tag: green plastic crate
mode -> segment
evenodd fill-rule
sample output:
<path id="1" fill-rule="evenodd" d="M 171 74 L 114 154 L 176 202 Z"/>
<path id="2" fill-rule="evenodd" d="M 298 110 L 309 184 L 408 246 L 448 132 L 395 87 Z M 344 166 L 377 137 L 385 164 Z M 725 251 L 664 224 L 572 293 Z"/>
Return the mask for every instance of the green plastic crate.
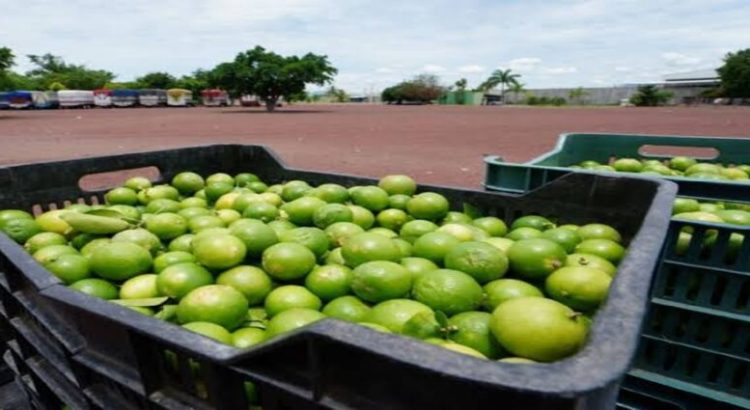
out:
<path id="1" fill-rule="evenodd" d="M 662 135 L 570 133 L 560 135 L 555 149 L 524 164 L 507 163 L 499 156 L 489 156 L 484 159 L 486 166 L 485 187 L 490 190 L 511 193 L 521 193 L 530 191 L 570 172 L 596 172 L 567 168 L 586 160 L 593 160 L 605 164 L 613 158 L 643 158 L 662 159 L 684 154 L 686 149 L 698 149 L 708 154 L 697 159 L 702 160 L 730 164 L 750 163 L 750 139 L 742 138 L 672 136 Z M 680 177 L 663 177 L 677 183 L 680 187 L 680 195 L 703 199 L 734 199 L 740 201 L 750 201 L 750 182 L 720 181 Z"/>
<path id="2" fill-rule="evenodd" d="M 750 409 L 750 228 L 690 221 L 671 221 L 653 280 L 650 303 L 633 369 L 622 384 L 629 398 L 667 400 L 674 409 Z M 508 164 L 499 157 L 486 157 L 487 172 L 485 185 L 487 189 L 515 193 L 528 192 L 543 184 L 572 172 L 592 172 L 565 168 L 585 160 L 593 160 L 605 163 L 614 157 L 660 158 L 682 154 L 678 149 L 671 155 L 641 155 L 642 146 L 695 147 L 714 148 L 716 156 L 709 161 L 738 164 L 750 162 L 750 139 L 602 134 L 565 134 L 560 137 L 556 149 L 525 164 Z M 671 177 L 679 185 L 679 194 L 697 199 L 750 202 L 750 183 L 713 181 Z M 694 231 L 687 252 L 679 255 L 676 248 L 679 232 L 688 226 Z M 715 231 L 718 237 L 710 249 L 703 246 L 704 239 Z M 742 235 L 735 248 L 730 248 L 730 237 Z"/>

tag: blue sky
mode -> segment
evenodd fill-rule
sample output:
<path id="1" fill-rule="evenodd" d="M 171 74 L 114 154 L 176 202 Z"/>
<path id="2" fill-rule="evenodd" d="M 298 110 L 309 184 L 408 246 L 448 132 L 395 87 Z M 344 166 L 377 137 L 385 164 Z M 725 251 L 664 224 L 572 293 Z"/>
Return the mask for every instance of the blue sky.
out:
<path id="1" fill-rule="evenodd" d="M 122 80 L 130 80 L 148 71 L 167 71 L 179 75 L 232 59 L 237 52 L 260 45 L 286 55 L 311 52 L 326 54 L 339 70 L 335 85 L 356 94 L 379 90 L 398 81 L 425 72 L 438 75 L 448 85 L 465 76 L 472 87 L 482 81 L 494 68 L 509 68 L 520 74 L 527 88 L 578 86 L 599 86 L 661 80 L 666 74 L 717 67 L 726 52 L 750 47 L 750 0 L 509 0 L 422 1 L 300 0 L 107 0 L 0 0 L 0 46 L 10 46 L 18 56 L 51 52 L 69 61 L 112 71 Z M 19 56 L 17 70 L 30 68 L 25 58 Z"/>

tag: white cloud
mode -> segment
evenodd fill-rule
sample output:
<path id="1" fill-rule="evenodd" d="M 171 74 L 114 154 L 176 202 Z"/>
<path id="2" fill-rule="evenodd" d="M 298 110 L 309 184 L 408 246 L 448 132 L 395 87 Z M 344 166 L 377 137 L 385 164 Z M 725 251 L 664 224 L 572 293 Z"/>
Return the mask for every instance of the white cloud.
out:
<path id="1" fill-rule="evenodd" d="M 568 74 L 577 73 L 578 71 L 577 67 L 571 66 L 561 66 L 559 67 L 555 67 L 545 68 L 544 67 L 543 72 L 547 74 L 559 75 L 564 74 Z"/>
<path id="2" fill-rule="evenodd" d="M 444 67 L 439 65 L 431 64 L 427 64 L 422 67 L 422 71 L 426 72 L 427 73 L 441 73 L 446 71 L 447 69 Z"/>
<path id="3" fill-rule="evenodd" d="M 376 73 L 381 74 L 390 74 L 395 72 L 395 70 L 391 68 L 387 67 L 380 67 L 375 70 Z"/>
<path id="4" fill-rule="evenodd" d="M 627 73 L 632 71 L 633 70 L 629 67 L 625 66 L 618 66 L 614 68 L 614 71 L 623 73 Z"/>
<path id="5" fill-rule="evenodd" d="M 481 73 L 485 71 L 485 67 L 484 67 L 480 65 L 466 65 L 458 67 L 458 72 L 463 73 Z"/>
<path id="6" fill-rule="evenodd" d="M 679 53 L 675 52 L 664 52 L 661 56 L 667 65 L 672 66 L 692 66 L 697 64 L 702 61 L 700 58 Z"/>
<path id="7" fill-rule="evenodd" d="M 520 58 L 516 58 L 511 60 L 506 64 L 500 66 L 506 66 L 510 69 L 516 71 L 532 71 L 543 61 L 539 58 L 533 57 L 524 57 Z"/>

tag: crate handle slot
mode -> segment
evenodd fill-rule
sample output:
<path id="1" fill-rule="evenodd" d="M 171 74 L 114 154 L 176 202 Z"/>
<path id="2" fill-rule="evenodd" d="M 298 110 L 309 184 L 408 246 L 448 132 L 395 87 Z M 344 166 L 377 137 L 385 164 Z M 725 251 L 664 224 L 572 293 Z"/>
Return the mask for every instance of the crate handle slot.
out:
<path id="1" fill-rule="evenodd" d="M 717 148 L 709 147 L 687 146 L 664 145 L 658 144 L 644 144 L 638 148 L 638 154 L 644 157 L 665 158 L 669 158 L 677 156 L 687 156 L 704 160 L 713 160 L 718 158 L 721 153 Z"/>
<path id="2" fill-rule="evenodd" d="M 78 181 L 78 185 L 81 190 L 85 192 L 95 192 L 120 186 L 128 179 L 137 176 L 148 178 L 151 182 L 159 182 L 162 178 L 162 172 L 158 167 L 154 166 L 143 167 L 98 173 L 87 174 L 81 177 Z"/>

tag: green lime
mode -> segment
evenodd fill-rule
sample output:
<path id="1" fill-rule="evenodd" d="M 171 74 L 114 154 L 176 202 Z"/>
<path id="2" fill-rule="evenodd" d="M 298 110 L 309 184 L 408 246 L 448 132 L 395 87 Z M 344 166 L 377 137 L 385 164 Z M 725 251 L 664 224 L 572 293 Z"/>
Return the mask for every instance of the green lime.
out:
<path id="1" fill-rule="evenodd" d="M 155 258 L 153 264 L 153 270 L 155 273 L 159 273 L 167 267 L 178 263 L 195 262 L 195 257 L 191 253 L 183 251 L 171 251 L 162 254 Z"/>
<path id="2" fill-rule="evenodd" d="M 122 231 L 114 235 L 111 239 L 112 243 L 131 243 L 139 246 L 151 253 L 152 255 L 161 249 L 163 245 L 158 237 L 146 229 L 139 228 Z"/>
<path id="3" fill-rule="evenodd" d="M 39 250 L 33 254 L 33 258 L 38 262 L 43 265 L 45 265 L 55 260 L 61 256 L 67 254 L 77 255 L 79 253 L 74 248 L 68 245 L 49 245 Z"/>
<path id="4" fill-rule="evenodd" d="M 201 216 L 214 216 L 214 214 L 211 210 L 201 207 L 188 207 L 180 210 L 177 214 L 189 221 L 196 217 Z"/>
<path id="5" fill-rule="evenodd" d="M 240 173 L 234 176 L 234 180 L 236 185 L 240 187 L 246 186 L 250 183 L 255 182 L 261 182 L 260 178 L 256 174 L 251 173 L 243 172 L 245 173 Z"/>
<path id="6" fill-rule="evenodd" d="M 150 217 L 146 223 L 146 229 L 154 234 L 163 240 L 167 240 L 175 238 L 186 233 L 188 229 L 187 220 L 178 214 L 172 213 L 162 213 Z"/>
<path id="7" fill-rule="evenodd" d="M 232 335 L 223 327 L 213 323 L 200 321 L 196 321 L 182 325 L 183 328 L 215 340 L 225 344 L 232 344 Z"/>
<path id="8" fill-rule="evenodd" d="M 329 239 L 331 246 L 338 247 L 342 246 L 343 242 L 351 236 L 364 232 L 364 229 L 360 227 L 360 226 L 350 222 L 336 222 L 325 228 L 325 232 Z"/>
<path id="9" fill-rule="evenodd" d="M 490 327 L 492 333 L 505 350 L 516 356 L 542 362 L 552 362 L 575 354 L 585 343 L 588 330 L 585 319 L 568 307 L 551 299 L 535 297 L 525 297 L 512 299 L 499 305 L 493 312 Z"/>
<path id="10" fill-rule="evenodd" d="M 339 247 L 330 251 L 324 258 L 324 264 L 333 264 L 346 265 L 346 262 L 343 257 L 342 253 L 342 249 Z"/>
<path id="11" fill-rule="evenodd" d="M 447 199 L 443 196 L 439 194 L 431 192 L 425 192 L 412 197 L 407 204 L 408 213 L 416 219 L 422 219 L 434 221 L 443 219 L 448 213 L 450 205 Z"/>
<path id="12" fill-rule="evenodd" d="M 388 261 L 371 261 L 359 265 L 354 269 L 351 281 L 351 290 L 360 298 L 366 301 L 375 303 L 391 299 L 401 298 L 408 294 L 412 285 L 412 275 L 402 266 L 397 263 Z"/>
<path id="13" fill-rule="evenodd" d="M 368 233 L 377 234 L 383 236 L 389 239 L 393 239 L 399 236 L 398 235 L 395 231 L 382 227 L 373 227 L 375 228 L 371 228 L 367 231 Z"/>
<path id="14" fill-rule="evenodd" d="M 402 225 L 400 229 L 399 234 L 403 239 L 413 243 L 421 236 L 431 232 L 436 231 L 439 227 L 434 223 L 430 221 L 417 219 L 415 220 L 409 221 Z"/>
<path id="15" fill-rule="evenodd" d="M 25 249 L 31 254 L 33 254 L 40 249 L 52 245 L 66 245 L 68 241 L 64 236 L 57 233 L 51 232 L 41 232 L 34 235 L 27 240 L 24 245 Z"/>
<path id="16" fill-rule="evenodd" d="M 226 269 L 240 264 L 246 257 L 247 249 L 243 241 L 232 235 L 211 235 L 194 240 L 192 246 L 194 255 L 198 263 L 210 269 Z"/>
<path id="17" fill-rule="evenodd" d="M 353 217 L 352 222 L 358 225 L 364 229 L 369 229 L 373 225 L 375 221 L 375 217 L 373 213 L 369 210 L 363 207 L 356 205 L 349 205 L 349 208 L 352 212 Z"/>
<path id="18" fill-rule="evenodd" d="M 606 239 L 589 239 L 581 242 L 575 249 L 575 253 L 583 253 L 596 255 L 606 259 L 616 265 L 617 265 L 624 256 L 626 249 L 616 242 Z"/>
<path id="19" fill-rule="evenodd" d="M 283 232 L 278 236 L 281 243 L 298 243 L 310 249 L 316 256 L 316 258 L 320 258 L 329 250 L 330 244 L 328 237 L 324 231 L 320 229 L 311 227 L 302 227 Z"/>
<path id="20" fill-rule="evenodd" d="M 428 259 L 417 257 L 406 257 L 401 259 L 400 263 L 412 276 L 413 282 L 420 276 L 431 271 L 439 269 L 439 268 L 435 263 Z"/>
<path id="21" fill-rule="evenodd" d="M 378 324 L 366 322 L 358 322 L 357 324 L 364 327 L 377 331 L 385 333 L 394 333 L 391 330 L 384 326 Z"/>
<path id="22" fill-rule="evenodd" d="M 160 296 L 157 284 L 157 274 L 142 274 L 129 279 L 123 283 L 119 291 L 119 295 L 120 299 L 137 299 L 152 298 Z"/>
<path id="23" fill-rule="evenodd" d="M 222 228 L 226 226 L 226 225 L 222 219 L 215 215 L 200 215 L 192 218 L 188 220 L 188 224 L 189 228 L 192 233 L 197 233 L 203 230 L 211 228 Z"/>
<path id="24" fill-rule="evenodd" d="M 105 200 L 107 204 L 115 204 L 132 205 L 136 205 L 138 202 L 137 192 L 135 190 L 125 187 L 120 187 L 112 189 L 105 194 Z"/>
<path id="25" fill-rule="evenodd" d="M 355 190 L 351 194 L 351 198 L 354 204 L 365 208 L 374 212 L 382 210 L 389 206 L 389 197 L 386 191 L 376 186 L 362 186 Z"/>
<path id="26" fill-rule="evenodd" d="M 171 183 L 178 191 L 184 195 L 191 195 L 204 188 L 205 182 L 202 176 L 193 172 L 181 172 L 174 176 Z"/>
<path id="27" fill-rule="evenodd" d="M 11 239 L 20 244 L 23 244 L 32 237 L 42 232 L 42 229 L 38 223 L 32 219 L 18 218 L 5 221 L 0 230 L 10 237 Z"/>
<path id="28" fill-rule="evenodd" d="M 117 299 L 118 295 L 118 291 L 116 287 L 106 280 L 94 278 L 86 278 L 73 283 L 69 287 L 83 293 L 106 300 Z"/>
<path id="29" fill-rule="evenodd" d="M 518 218 L 514 221 L 511 226 L 511 230 L 523 227 L 532 228 L 536 229 L 540 231 L 544 231 L 555 227 L 555 224 L 548 219 L 544 217 L 536 215 L 529 215 Z"/>
<path id="30" fill-rule="evenodd" d="M 271 279 L 266 272 L 256 266 L 240 265 L 221 273 L 216 279 L 216 284 L 226 285 L 232 287 L 242 293 L 246 298 L 250 306 L 261 304 L 266 297 L 272 290 L 273 284 Z"/>
<path id="31" fill-rule="evenodd" d="M 397 231 L 409 220 L 409 215 L 402 210 L 396 209 L 386 209 L 379 212 L 376 217 L 377 222 L 381 227 Z"/>
<path id="32" fill-rule="evenodd" d="M 315 310 L 320 310 L 322 303 L 321 299 L 305 287 L 294 285 L 286 285 L 275 288 L 271 291 L 266 298 L 264 303 L 264 307 L 268 315 L 272 317 L 286 310 L 296 308 L 303 308 Z"/>
<path id="33" fill-rule="evenodd" d="M 175 200 L 170 199 L 166 198 L 159 198 L 151 201 L 147 204 L 145 209 L 145 213 L 154 214 L 158 214 L 166 212 L 175 213 L 181 211 L 180 203 Z"/>
<path id="34" fill-rule="evenodd" d="M 316 211 L 323 206 L 327 205 L 325 201 L 315 197 L 302 197 L 281 206 L 281 210 L 285 212 L 291 222 L 297 225 L 309 226 L 313 224 L 313 219 Z"/>
<path id="35" fill-rule="evenodd" d="M 497 248 L 507 254 L 507 250 L 508 251 L 515 241 L 511 239 L 507 238 L 490 237 L 482 240 L 481 241 L 489 244 Z"/>
<path id="36" fill-rule="evenodd" d="M 323 200 L 328 203 L 345 203 L 349 198 L 349 194 L 347 190 L 343 186 L 336 184 L 328 183 L 318 186 L 315 190 L 315 196 Z"/>
<path id="37" fill-rule="evenodd" d="M 54 232 L 59 234 L 66 235 L 73 230 L 70 225 L 59 216 L 70 211 L 64 210 L 52 210 L 38 215 L 35 219 L 38 225 L 43 231 L 50 232 Z M 2 224 L 4 226 L 7 221 Z"/>
<path id="38" fill-rule="evenodd" d="M 99 238 L 91 240 L 87 243 L 80 249 L 80 253 L 85 257 L 90 258 L 94 250 L 99 247 L 105 244 L 111 243 L 111 240 L 108 238 Z"/>
<path id="39" fill-rule="evenodd" d="M 238 329 L 231 334 L 231 344 L 236 347 L 242 349 L 254 346 L 261 343 L 266 340 L 266 332 L 261 329 L 250 327 Z"/>
<path id="40" fill-rule="evenodd" d="M 413 298 L 437 311 L 450 315 L 477 309 L 483 301 L 483 289 L 475 279 L 463 272 L 447 269 L 440 269 L 422 275 L 415 281 L 412 291 Z"/>
<path id="41" fill-rule="evenodd" d="M 448 321 L 448 325 L 453 327 L 455 330 L 449 334 L 449 339 L 454 342 L 474 349 L 490 359 L 495 359 L 501 357 L 504 353 L 502 348 L 490 331 L 489 325 L 492 317 L 491 313 L 481 312 L 465 312 L 452 316 Z"/>
<path id="42" fill-rule="evenodd" d="M 215 202 L 222 196 L 230 192 L 234 189 L 234 185 L 230 183 L 226 182 L 215 182 L 213 183 L 208 183 L 204 189 L 204 191 L 206 198 L 210 203 Z"/>
<path id="43" fill-rule="evenodd" d="M 417 188 L 416 183 L 411 177 L 404 175 L 388 175 L 381 178 L 378 183 L 378 186 L 390 195 L 406 195 L 410 196 L 414 194 Z"/>
<path id="44" fill-rule="evenodd" d="M 152 185 L 150 180 L 144 177 L 139 177 L 135 176 L 137 177 L 132 177 L 125 181 L 124 186 L 133 190 L 140 191 L 151 187 Z"/>
<path id="45" fill-rule="evenodd" d="M 273 205 L 265 202 L 257 202 L 249 204 L 242 213 L 242 217 L 247 218 L 253 219 L 257 219 L 264 222 L 269 222 L 277 218 L 279 214 L 279 210 Z"/>
<path id="46" fill-rule="evenodd" d="M 496 217 L 482 217 L 474 220 L 472 222 L 473 225 L 483 230 L 493 237 L 502 237 L 506 235 L 508 231 L 507 226 L 504 221 Z"/>
<path id="47" fill-rule="evenodd" d="M 361 300 L 354 296 L 348 295 L 346 296 L 341 296 L 332 300 L 325 305 L 322 310 L 322 313 L 329 317 L 352 322 L 362 322 L 368 315 L 371 308 Z"/>
<path id="48" fill-rule="evenodd" d="M 464 213 L 453 211 L 449 211 L 443 219 L 441 223 L 442 224 L 456 223 L 461 224 L 472 224 L 473 221 L 471 217 Z"/>
<path id="49" fill-rule="evenodd" d="M 507 254 L 512 271 L 523 278 L 535 280 L 544 278 L 563 265 L 566 259 L 567 255 L 564 249 L 558 243 L 545 239 L 538 238 L 517 241 L 512 245 Z"/>
<path id="50" fill-rule="evenodd" d="M 305 326 L 325 318 L 325 315 L 317 310 L 301 308 L 293 308 L 282 312 L 275 316 L 270 320 L 266 330 L 267 339 L 269 339 Z"/>
<path id="51" fill-rule="evenodd" d="M 312 189 L 307 182 L 301 181 L 289 181 L 284 185 L 280 194 L 284 201 L 289 202 L 293 201 L 302 197 L 308 192 Z"/>
<path id="52" fill-rule="evenodd" d="M 469 224 L 461 223 L 447 223 L 438 228 L 437 232 L 443 232 L 451 235 L 463 242 L 468 241 L 480 241 L 489 237 L 489 235 L 484 231 Z"/>
<path id="53" fill-rule="evenodd" d="M 589 224 L 582 226 L 578 229 L 577 233 L 582 240 L 593 239 L 608 239 L 618 243 L 622 241 L 622 238 L 619 232 L 610 226 L 602 224 Z"/>
<path id="54" fill-rule="evenodd" d="M 461 242 L 455 236 L 442 232 L 431 232 L 421 236 L 414 242 L 413 251 L 413 255 L 419 257 L 427 259 L 439 264 L 442 264 L 445 257 L 450 250 Z"/>
<path id="55" fill-rule="evenodd" d="M 307 275 L 315 266 L 316 258 L 314 253 L 306 247 L 297 243 L 287 242 L 289 243 L 279 243 L 271 246 L 264 251 L 262 257 L 262 267 L 271 277 L 281 280 L 292 280 L 301 278 Z"/>
<path id="56" fill-rule="evenodd" d="M 22 210 L 16 209 L 6 209 L 4 210 L 0 210 L 0 228 L 1 230 L 5 223 L 11 220 L 18 219 L 25 219 L 32 220 L 34 219 L 33 215 L 28 212 Z"/>
<path id="57" fill-rule="evenodd" d="M 612 280 L 611 276 L 605 272 L 595 268 L 578 266 L 576 267 L 564 267 L 557 270 L 547 277 L 545 284 L 545 290 L 552 298 L 578 311 L 590 312 L 597 308 L 606 298 L 610 284 Z"/>
<path id="58" fill-rule="evenodd" d="M 342 250 L 342 254 L 346 262 L 347 266 L 356 267 L 366 262 L 379 260 L 382 261 L 398 261 L 401 256 L 398 246 L 390 239 L 384 236 L 373 233 L 362 233 L 350 237 L 343 243 Z"/>
<path id="59" fill-rule="evenodd" d="M 158 274 L 156 283 L 159 294 L 175 299 L 179 300 L 191 291 L 199 287 L 213 283 L 214 279 L 210 272 L 201 266 L 194 263 L 187 262 L 168 266 Z"/>
<path id="60" fill-rule="evenodd" d="M 408 195 L 397 194 L 389 196 L 389 207 L 395 209 L 406 210 L 408 201 L 412 198 Z"/>
<path id="61" fill-rule="evenodd" d="M 575 248 L 582 240 L 579 234 L 568 229 L 562 228 L 553 228 L 543 232 L 541 237 L 557 243 L 564 248 L 567 253 L 572 252 Z"/>
<path id="62" fill-rule="evenodd" d="M 507 234 L 506 238 L 515 241 L 525 240 L 526 239 L 539 238 L 543 237 L 543 232 L 535 228 L 527 227 L 520 227 L 513 230 Z"/>
<path id="63" fill-rule="evenodd" d="M 449 269 L 461 271 L 468 274 L 481 284 L 500 278 L 508 271 L 508 259 L 504 253 L 492 245 L 482 242 L 464 242 L 452 248 L 446 255 L 444 261 L 444 266 Z"/>
<path id="64" fill-rule="evenodd" d="M 193 234 L 185 234 L 171 240 L 168 246 L 168 250 L 172 252 L 177 251 L 190 252 L 192 249 L 192 241 L 196 235 Z"/>
<path id="65" fill-rule="evenodd" d="M 91 271 L 106 279 L 117 281 L 125 280 L 142 273 L 144 273 L 151 269 L 153 260 L 150 253 L 142 247 L 130 242 L 111 242 L 100 246 L 94 249 L 89 259 L 89 264 Z"/>
<path id="66" fill-rule="evenodd" d="M 313 216 L 313 221 L 316 226 L 322 229 L 324 229 L 333 224 L 339 222 L 351 222 L 353 219 L 353 214 L 349 207 L 336 203 L 328 204 L 321 207 L 316 210 Z"/>
<path id="67" fill-rule="evenodd" d="M 256 220 L 241 219 L 231 224 L 229 228 L 231 234 L 243 241 L 246 247 L 248 256 L 252 258 L 259 258 L 267 248 L 279 242 L 277 232 L 268 225 Z"/>
<path id="68" fill-rule="evenodd" d="M 235 186 L 235 181 L 233 177 L 226 173 L 215 173 L 210 175 L 206 178 L 205 183 L 208 184 L 220 182 L 227 183 Z"/>
<path id="69" fill-rule="evenodd" d="M 472 348 L 462 344 L 450 342 L 445 342 L 440 345 L 442 347 L 455 352 L 471 356 L 482 359 L 487 359 L 487 357 L 480 352 Z"/>
<path id="70" fill-rule="evenodd" d="M 205 285 L 192 290 L 180 300 L 176 312 L 179 323 L 186 323 L 198 321 L 211 322 L 230 330 L 239 326 L 245 319 L 248 309 L 248 302 L 242 294 L 233 288 L 225 285 Z"/>
<path id="71" fill-rule="evenodd" d="M 515 279 L 499 279 L 485 284 L 483 289 L 486 295 L 485 302 L 485 306 L 488 311 L 493 311 L 500 304 L 512 299 L 522 297 L 544 297 L 544 294 L 535 286 L 527 282 Z"/>
<path id="72" fill-rule="evenodd" d="M 422 312 L 432 313 L 432 310 L 424 304 L 417 301 L 406 299 L 394 299 L 382 302 L 372 307 L 366 318 L 365 322 L 373 323 L 385 327 L 395 333 L 401 333 L 405 323 L 415 315 Z"/>
<path id="73" fill-rule="evenodd" d="M 68 285 L 78 281 L 89 277 L 90 275 L 89 263 L 87 258 L 81 255 L 73 254 L 63 254 L 47 263 L 43 266 L 63 282 Z"/>
<path id="74" fill-rule="evenodd" d="M 399 249 L 401 258 L 410 257 L 412 254 L 413 247 L 412 244 L 402 239 L 398 238 L 395 238 L 391 240 L 396 244 Z"/>
<path id="75" fill-rule="evenodd" d="M 613 277 L 616 272 L 616 267 L 608 260 L 596 255 L 580 253 L 575 253 L 567 255 L 565 266 L 573 266 L 571 267 L 580 266 L 594 268 L 601 270 Z"/>
<path id="76" fill-rule="evenodd" d="M 329 301 L 344 295 L 350 294 L 350 287 L 353 277 L 352 271 L 347 266 L 330 264 L 315 267 L 305 278 L 305 287 L 317 296 L 324 301 Z"/>

